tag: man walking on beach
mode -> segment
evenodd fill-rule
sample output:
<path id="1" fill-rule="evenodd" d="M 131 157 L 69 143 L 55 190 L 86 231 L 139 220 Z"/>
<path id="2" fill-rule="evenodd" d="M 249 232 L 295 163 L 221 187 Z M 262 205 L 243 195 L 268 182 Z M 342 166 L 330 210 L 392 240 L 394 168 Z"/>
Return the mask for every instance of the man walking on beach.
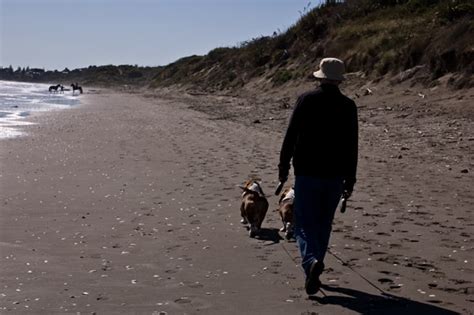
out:
<path id="1" fill-rule="evenodd" d="M 358 132 L 357 109 L 353 101 L 341 93 L 338 86 L 344 79 L 343 75 L 345 70 L 344 64 L 341 60 L 334 58 L 326 58 L 321 61 L 319 70 L 313 74 L 321 84 L 316 90 L 304 94 L 299 97 L 290 120 L 281 151 L 279 169 L 279 179 L 283 184 L 288 178 L 291 158 L 293 162 L 295 178 L 295 199 L 294 203 L 295 221 L 295 235 L 302 258 L 302 265 L 306 275 L 305 287 L 307 294 L 311 295 L 317 293 L 321 285 L 319 278 L 324 269 L 324 260 L 330 236 L 332 223 L 337 206 L 342 195 L 347 198 L 351 195 L 356 179 L 356 174 L 358 151 Z"/>

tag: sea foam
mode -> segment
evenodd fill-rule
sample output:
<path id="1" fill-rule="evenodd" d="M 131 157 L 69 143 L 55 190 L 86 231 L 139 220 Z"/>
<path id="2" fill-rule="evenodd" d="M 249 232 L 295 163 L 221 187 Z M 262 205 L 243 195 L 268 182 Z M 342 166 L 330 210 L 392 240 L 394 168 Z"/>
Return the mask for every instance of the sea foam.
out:
<path id="1" fill-rule="evenodd" d="M 25 118 L 35 112 L 41 112 L 68 108 L 79 104 L 79 100 L 77 96 L 73 96 L 71 91 L 66 91 L 64 93 L 49 93 L 49 84 L 29 83 L 6 81 L 0 81 L 0 139 L 20 136 L 25 134 L 21 127 L 30 124 Z"/>

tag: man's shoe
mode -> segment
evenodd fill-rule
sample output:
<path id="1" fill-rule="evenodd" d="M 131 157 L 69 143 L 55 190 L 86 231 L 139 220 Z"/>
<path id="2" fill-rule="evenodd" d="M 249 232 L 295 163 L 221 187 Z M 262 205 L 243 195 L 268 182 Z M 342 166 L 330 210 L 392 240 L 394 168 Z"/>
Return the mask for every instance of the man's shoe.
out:
<path id="1" fill-rule="evenodd" d="M 316 294 L 319 290 L 321 285 L 321 283 L 319 279 L 320 274 L 322 273 L 324 269 L 324 265 L 323 263 L 316 260 L 314 260 L 310 267 L 310 269 L 309 274 L 306 280 L 305 285 L 306 292 L 308 295 L 312 295 Z"/>

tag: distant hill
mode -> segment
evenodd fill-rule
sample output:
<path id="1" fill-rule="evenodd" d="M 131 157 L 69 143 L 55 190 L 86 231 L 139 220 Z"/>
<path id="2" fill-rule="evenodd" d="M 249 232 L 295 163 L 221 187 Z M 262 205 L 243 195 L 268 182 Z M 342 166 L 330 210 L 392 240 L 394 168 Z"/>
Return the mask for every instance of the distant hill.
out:
<path id="1" fill-rule="evenodd" d="M 357 72 L 361 75 L 375 78 L 383 76 L 394 76 L 402 73 L 401 80 L 416 77 L 418 82 L 427 84 L 448 73 L 456 73 L 449 83 L 455 88 L 473 87 L 474 59 L 474 3 L 470 0 L 352 0 L 341 2 L 328 0 L 325 4 L 311 10 L 305 10 L 299 20 L 286 31 L 249 40 L 236 47 L 223 47 L 214 49 L 204 56 L 192 56 L 183 58 L 164 67 L 106 66 L 84 68 L 71 71 L 50 71 L 32 74 L 22 70 L 0 69 L 0 79 L 52 82 L 80 82 L 84 84 L 108 86 L 125 85 L 140 85 L 152 88 L 177 85 L 211 91 L 238 89 L 250 85 L 272 89 L 306 80 L 317 67 L 320 59 L 327 56 L 339 57 L 346 62 L 348 72 Z"/>

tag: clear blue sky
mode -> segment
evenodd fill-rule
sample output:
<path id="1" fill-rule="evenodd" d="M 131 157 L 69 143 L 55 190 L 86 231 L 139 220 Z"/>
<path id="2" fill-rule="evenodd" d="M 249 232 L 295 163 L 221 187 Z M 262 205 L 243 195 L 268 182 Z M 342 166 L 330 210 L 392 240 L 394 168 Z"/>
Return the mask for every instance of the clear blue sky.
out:
<path id="1" fill-rule="evenodd" d="M 243 41 L 262 35 L 270 35 L 278 29 L 283 31 L 296 22 L 300 16 L 300 12 L 308 5 L 309 0 L 0 0 L 0 66 L 27 66 L 61 70 L 65 67 L 74 68 L 110 64 L 164 65 L 182 57 L 195 54 L 201 55 L 216 47 L 233 46 Z M 313 6 L 319 1 L 311 1 Z"/>

